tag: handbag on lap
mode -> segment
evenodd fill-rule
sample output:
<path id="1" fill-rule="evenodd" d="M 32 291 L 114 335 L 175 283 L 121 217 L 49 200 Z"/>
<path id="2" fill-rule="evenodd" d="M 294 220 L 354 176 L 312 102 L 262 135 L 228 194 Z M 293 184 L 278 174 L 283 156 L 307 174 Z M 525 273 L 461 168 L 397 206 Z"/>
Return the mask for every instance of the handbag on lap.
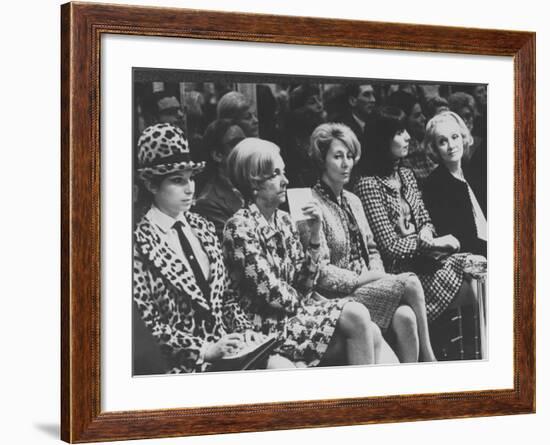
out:
<path id="1" fill-rule="evenodd" d="M 221 359 L 212 364 L 208 372 L 233 371 L 259 369 L 266 369 L 268 357 L 285 341 L 274 336 L 265 338 L 265 340 L 258 344 L 254 344 L 244 348 L 233 355 Z"/>

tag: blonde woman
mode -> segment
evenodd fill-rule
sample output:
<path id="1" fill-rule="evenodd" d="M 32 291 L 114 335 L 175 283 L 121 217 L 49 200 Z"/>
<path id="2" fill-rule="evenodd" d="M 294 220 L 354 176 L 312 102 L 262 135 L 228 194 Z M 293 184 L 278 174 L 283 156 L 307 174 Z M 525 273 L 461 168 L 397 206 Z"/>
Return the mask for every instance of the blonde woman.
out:
<path id="1" fill-rule="evenodd" d="M 320 235 L 322 216 L 317 205 L 312 202 L 301 209 L 309 218 L 311 241 L 307 249 L 303 250 L 296 228 L 288 214 L 278 208 L 286 199 L 287 179 L 285 173 L 285 165 L 275 144 L 257 138 L 248 138 L 239 143 L 228 156 L 228 168 L 230 179 L 244 197 L 246 204 L 225 225 L 223 249 L 230 280 L 230 288 L 253 323 L 255 329 L 266 334 L 274 334 L 286 340 L 278 352 L 289 360 L 309 366 L 351 364 L 355 365 L 376 363 L 383 360 L 383 342 L 379 330 L 371 321 L 368 310 L 362 305 L 347 299 L 329 300 L 313 292 L 318 275 L 320 254 Z"/>
<path id="2" fill-rule="evenodd" d="M 424 144 L 438 160 L 440 166 L 430 174 L 426 181 L 423 195 L 426 206 L 437 231 L 441 235 L 452 235 L 458 239 L 462 250 L 485 256 L 487 255 L 487 224 L 486 217 L 479 203 L 479 198 L 473 190 L 463 172 L 462 163 L 473 143 L 473 139 L 467 126 L 459 115 L 451 111 L 447 111 L 435 116 L 428 122 Z"/>
<path id="3" fill-rule="evenodd" d="M 320 177 L 312 191 L 323 215 L 321 235 L 321 265 L 316 288 L 321 294 L 334 298 L 350 296 L 367 307 L 373 320 L 384 332 L 388 330 L 395 338 L 395 349 L 401 362 L 434 361 L 435 357 L 430 344 L 423 289 L 418 279 L 412 272 L 395 275 L 386 274 L 359 197 L 343 188 L 349 183 L 353 167 L 361 155 L 361 147 L 353 131 L 343 124 L 327 123 L 316 128 L 311 137 L 311 156 L 319 167 Z M 302 230 L 304 245 L 309 243 L 309 232 Z"/>

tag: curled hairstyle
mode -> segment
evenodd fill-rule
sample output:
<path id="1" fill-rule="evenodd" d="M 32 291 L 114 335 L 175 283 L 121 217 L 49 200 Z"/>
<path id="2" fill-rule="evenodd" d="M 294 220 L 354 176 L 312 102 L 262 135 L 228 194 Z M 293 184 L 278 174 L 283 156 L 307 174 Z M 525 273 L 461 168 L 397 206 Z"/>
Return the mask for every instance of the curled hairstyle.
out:
<path id="1" fill-rule="evenodd" d="M 466 107 L 473 111 L 475 110 L 475 100 L 473 96 L 465 92 L 455 92 L 448 97 L 449 107 L 453 112 L 458 113 L 462 108 Z"/>
<path id="2" fill-rule="evenodd" d="M 309 97 L 320 95 L 320 87 L 316 84 L 304 83 L 297 86 L 291 90 L 289 97 L 289 104 L 291 110 L 295 110 L 305 106 Z"/>
<path id="3" fill-rule="evenodd" d="M 227 167 L 229 178 L 232 183 L 241 193 L 246 201 L 251 202 L 254 197 L 254 191 L 257 190 L 260 184 L 272 176 L 275 162 L 280 155 L 280 150 L 278 146 L 272 142 L 256 138 L 246 138 L 235 146 L 227 158 Z"/>
<path id="4" fill-rule="evenodd" d="M 426 108 L 425 106 L 426 118 L 430 119 L 436 115 L 439 108 L 440 112 L 449 110 L 449 104 L 447 100 L 439 96 L 435 96 L 430 98 L 426 102 Z"/>
<path id="5" fill-rule="evenodd" d="M 239 115 L 241 113 L 247 110 L 251 105 L 249 101 L 243 94 L 236 91 L 230 91 L 221 97 L 217 105 L 217 115 L 218 119 L 236 119 Z"/>
<path id="6" fill-rule="evenodd" d="M 310 157 L 314 160 L 319 172 L 324 171 L 326 158 L 328 152 L 331 146 L 334 141 L 339 141 L 353 154 L 354 160 L 354 165 L 358 162 L 361 156 L 361 146 L 354 132 L 346 125 L 339 123 L 325 123 L 318 126 L 313 132 L 310 139 Z"/>
<path id="7" fill-rule="evenodd" d="M 406 129 L 406 116 L 403 110 L 397 107 L 391 106 L 384 106 L 374 111 L 371 121 L 367 125 L 366 132 L 365 147 L 365 153 L 361 159 L 359 173 L 362 175 L 387 176 L 391 174 L 395 163 L 390 150 L 392 141 L 397 132 L 402 131 Z"/>
<path id="8" fill-rule="evenodd" d="M 211 156 L 215 151 L 224 155 L 223 139 L 229 129 L 234 126 L 238 126 L 238 124 L 235 120 L 229 119 L 217 119 L 209 124 L 206 129 L 203 138 L 203 144 Z"/>
<path id="9" fill-rule="evenodd" d="M 457 124 L 463 140 L 463 158 L 469 159 L 470 153 L 470 149 L 473 144 L 473 138 L 462 118 L 456 113 L 452 111 L 444 111 L 433 117 L 427 124 L 425 136 L 423 144 L 432 154 L 437 161 L 442 160 L 435 145 L 437 127 L 441 124 L 451 122 Z"/>

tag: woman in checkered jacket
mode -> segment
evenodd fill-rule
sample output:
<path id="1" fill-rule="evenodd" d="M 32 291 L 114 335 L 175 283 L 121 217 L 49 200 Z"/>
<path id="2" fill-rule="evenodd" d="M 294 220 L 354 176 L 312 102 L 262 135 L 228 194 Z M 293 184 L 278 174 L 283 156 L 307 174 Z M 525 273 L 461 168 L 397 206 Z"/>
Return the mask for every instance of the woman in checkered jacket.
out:
<path id="1" fill-rule="evenodd" d="M 401 166 L 401 162 L 408 152 L 410 137 L 405 128 L 406 115 L 398 108 L 386 106 L 378 109 L 367 129 L 366 160 L 367 171 L 361 172 L 362 176 L 355 186 L 354 190 L 361 200 L 376 242 L 380 250 L 386 270 L 391 273 L 414 272 L 418 275 L 424 289 L 428 319 L 432 321 L 436 319 L 449 307 L 456 307 L 472 302 L 473 292 L 470 280 L 464 275 L 464 265 L 469 254 L 460 253 L 460 242 L 452 235 L 438 236 L 425 206 L 414 175 L 410 169 Z"/>
<path id="2" fill-rule="evenodd" d="M 371 320 L 368 310 L 362 305 L 349 299 L 327 299 L 313 291 L 318 277 L 320 252 L 319 235 L 322 216 L 316 203 L 310 202 L 301 209 L 307 217 L 311 234 L 310 243 L 304 252 L 296 227 L 289 214 L 277 208 L 286 200 L 287 179 L 285 173 L 285 165 L 275 144 L 256 138 L 247 138 L 238 144 L 228 156 L 228 170 L 230 179 L 246 200 L 246 205 L 227 221 L 224 231 L 224 256 L 229 276 L 229 287 L 256 330 L 282 338 L 284 342 L 277 352 L 293 362 L 307 366 L 396 362 L 397 358 L 382 339 L 379 329 Z"/>
<path id="3" fill-rule="evenodd" d="M 385 332 L 395 338 L 395 350 L 401 362 L 436 361 L 430 342 L 424 295 L 421 284 L 414 273 L 407 272 L 397 275 L 387 274 L 385 270 L 360 200 L 355 194 L 343 189 L 350 179 L 353 167 L 361 155 L 361 146 L 354 132 L 348 126 L 338 123 L 325 123 L 317 127 L 311 136 L 310 155 L 317 165 L 320 177 L 313 189 L 313 198 L 318 203 L 323 215 L 322 229 L 320 235 L 321 262 L 316 290 L 328 298 L 339 298 L 350 296 L 367 307 L 374 322 Z M 310 235 L 306 225 L 300 224 L 299 228 L 303 245 L 308 247 Z"/>

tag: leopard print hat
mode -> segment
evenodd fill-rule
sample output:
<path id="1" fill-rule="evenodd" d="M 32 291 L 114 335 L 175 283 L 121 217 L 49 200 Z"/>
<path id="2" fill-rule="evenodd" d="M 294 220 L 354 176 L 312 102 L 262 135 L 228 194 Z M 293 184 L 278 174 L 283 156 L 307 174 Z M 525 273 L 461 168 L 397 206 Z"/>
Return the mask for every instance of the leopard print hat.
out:
<path id="1" fill-rule="evenodd" d="M 142 180 L 147 180 L 157 176 L 163 176 L 174 172 L 191 169 L 193 174 L 195 174 L 203 170 L 205 162 L 196 163 L 191 160 L 188 143 L 183 130 L 170 124 L 164 123 L 159 123 L 146 128 L 142 133 L 138 141 L 138 166 L 137 173 Z"/>

